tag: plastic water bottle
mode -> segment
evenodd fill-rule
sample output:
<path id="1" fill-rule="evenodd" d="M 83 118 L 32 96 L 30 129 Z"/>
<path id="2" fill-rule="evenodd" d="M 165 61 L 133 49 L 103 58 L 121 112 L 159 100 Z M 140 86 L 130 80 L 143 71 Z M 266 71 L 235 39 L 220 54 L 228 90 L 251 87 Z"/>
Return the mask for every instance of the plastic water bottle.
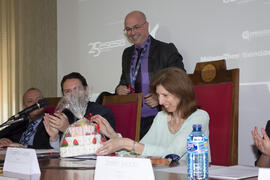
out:
<path id="1" fill-rule="evenodd" d="M 202 128 L 200 124 L 194 124 L 193 126 L 193 130 L 189 136 L 188 135 L 187 144 L 187 164 L 188 176 L 189 180 L 202 180 L 207 179 L 208 175 L 208 139 L 206 135 L 202 133 L 201 128 Z"/>

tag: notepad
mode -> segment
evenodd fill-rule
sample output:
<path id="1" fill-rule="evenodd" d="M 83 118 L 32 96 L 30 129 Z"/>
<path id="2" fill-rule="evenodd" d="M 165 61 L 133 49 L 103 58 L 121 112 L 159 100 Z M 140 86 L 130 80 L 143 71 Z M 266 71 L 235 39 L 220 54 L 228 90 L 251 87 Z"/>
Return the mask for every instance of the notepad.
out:
<path id="1" fill-rule="evenodd" d="M 247 178 L 254 177 L 258 176 L 258 169 L 257 167 L 245 166 L 237 165 L 235 166 L 210 166 L 209 169 L 209 177 L 213 178 L 224 179 L 242 179 Z M 172 173 L 183 174 L 187 174 L 187 166 L 185 165 L 183 166 L 181 166 L 170 168 L 155 169 L 155 171 L 160 171 Z"/>

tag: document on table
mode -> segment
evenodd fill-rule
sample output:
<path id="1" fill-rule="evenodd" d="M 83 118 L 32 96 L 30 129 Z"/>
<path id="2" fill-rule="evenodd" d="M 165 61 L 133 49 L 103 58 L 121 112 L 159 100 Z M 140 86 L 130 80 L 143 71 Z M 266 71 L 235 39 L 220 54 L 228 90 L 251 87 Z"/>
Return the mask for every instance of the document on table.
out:
<path id="1" fill-rule="evenodd" d="M 78 169 L 83 168 L 81 169 L 85 168 L 94 169 L 96 165 L 96 160 L 83 160 L 75 159 L 69 158 L 71 159 L 64 158 L 66 159 L 61 159 L 60 164 L 61 167 L 71 168 L 72 170 L 72 168 L 76 169 L 76 168 Z"/>
<path id="2" fill-rule="evenodd" d="M 36 153 L 38 158 L 47 157 L 59 157 L 59 150 L 53 149 L 35 149 Z"/>
<path id="3" fill-rule="evenodd" d="M 59 153 L 59 150 L 53 149 L 35 149 L 37 155 L 46 153 L 50 154 L 48 153 Z M 6 154 L 6 150 L 0 150 L 0 156 L 1 154 L 4 155 Z"/>
<path id="4" fill-rule="evenodd" d="M 258 168 L 256 167 L 254 167 L 237 165 L 235 166 L 210 166 L 209 169 L 209 177 L 213 178 L 224 179 L 241 179 L 258 176 Z M 187 166 L 176 166 L 178 167 L 168 168 L 156 168 L 153 170 L 157 171 L 161 171 L 173 173 L 182 174 L 187 174 Z"/>
<path id="5" fill-rule="evenodd" d="M 154 178 L 155 180 L 152 166 L 151 161 L 150 159 L 142 158 L 119 157 L 112 156 L 97 156 L 97 161 L 94 180 L 102 180 L 106 179 L 115 180 L 128 180 L 126 179 L 133 180 L 141 179 L 154 180 Z"/>
<path id="6" fill-rule="evenodd" d="M 209 177 L 213 178 L 226 179 L 242 179 L 252 177 L 257 177 L 258 175 L 258 169 L 257 167 L 245 166 L 238 165 L 234 166 L 224 167 L 219 169 L 211 170 L 211 167 L 209 173 Z"/>
<path id="7" fill-rule="evenodd" d="M 37 156 L 38 154 L 51 153 L 59 153 L 59 150 L 55 149 L 35 149 Z"/>
<path id="8" fill-rule="evenodd" d="M 5 155 L 6 154 L 6 150 L 0 150 L 0 155 Z"/>

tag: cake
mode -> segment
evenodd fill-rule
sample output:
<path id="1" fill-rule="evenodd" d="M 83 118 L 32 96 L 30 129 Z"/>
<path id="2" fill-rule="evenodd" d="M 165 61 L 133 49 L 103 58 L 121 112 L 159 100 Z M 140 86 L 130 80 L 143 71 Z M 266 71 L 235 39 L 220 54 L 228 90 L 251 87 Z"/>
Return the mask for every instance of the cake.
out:
<path id="1" fill-rule="evenodd" d="M 102 146 L 100 142 L 105 141 L 105 138 L 102 138 L 101 134 L 99 132 L 99 125 L 92 122 L 85 118 L 82 119 L 74 123 L 67 129 L 62 138 L 60 148 L 60 156 L 63 157 L 72 157 L 76 156 L 83 155 L 95 154 L 97 149 L 98 149 Z"/>

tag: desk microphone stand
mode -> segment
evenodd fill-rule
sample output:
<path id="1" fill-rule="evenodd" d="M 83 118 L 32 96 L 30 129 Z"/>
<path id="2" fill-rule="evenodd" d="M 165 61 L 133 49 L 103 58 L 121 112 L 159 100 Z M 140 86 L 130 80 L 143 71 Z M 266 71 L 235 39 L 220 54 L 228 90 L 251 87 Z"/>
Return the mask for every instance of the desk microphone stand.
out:
<path id="1" fill-rule="evenodd" d="M 0 128 L 11 125 L 11 124 L 23 121 L 29 118 L 26 117 L 29 115 L 23 115 L 23 116 L 17 119 L 11 119 L 13 120 L 9 119 L 7 121 L 0 125 Z"/>

